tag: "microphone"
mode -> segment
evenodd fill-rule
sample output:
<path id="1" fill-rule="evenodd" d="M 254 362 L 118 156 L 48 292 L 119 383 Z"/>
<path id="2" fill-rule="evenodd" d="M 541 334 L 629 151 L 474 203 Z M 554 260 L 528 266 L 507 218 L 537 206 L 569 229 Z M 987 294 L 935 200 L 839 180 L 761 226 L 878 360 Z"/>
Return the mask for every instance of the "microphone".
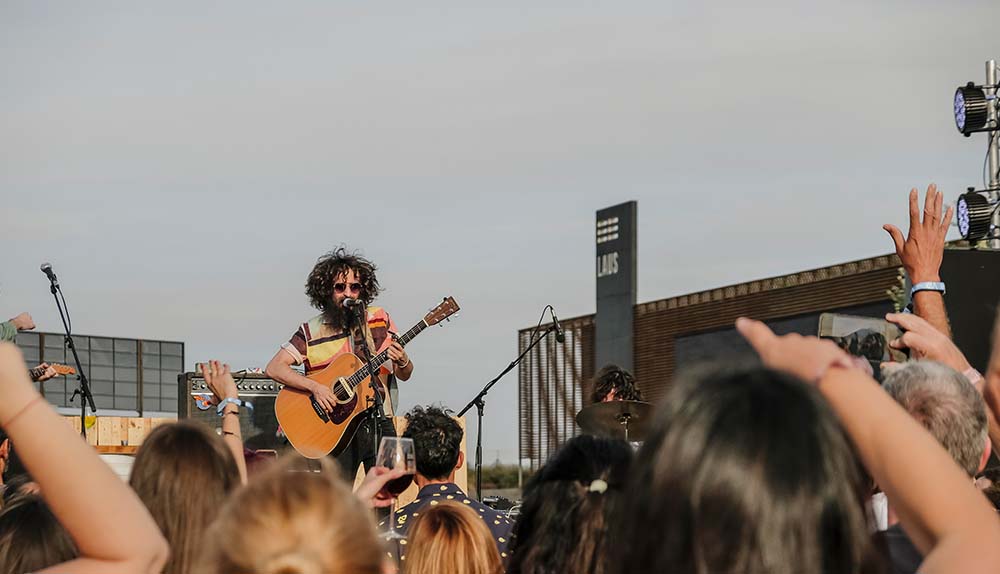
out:
<path id="1" fill-rule="evenodd" d="M 362 300 L 353 298 L 345 298 L 342 303 L 342 306 L 346 308 L 351 308 L 365 305 Z"/>
<path id="2" fill-rule="evenodd" d="M 558 343 L 565 343 L 565 337 L 564 332 L 559 323 L 553 308 L 551 306 L 549 307 L 551 318 L 552 316 L 554 331 L 555 329 L 555 338 Z"/>
<path id="3" fill-rule="evenodd" d="M 50 263 L 46 262 L 41 264 L 40 269 L 48 278 L 54 287 L 58 288 L 59 286 L 57 278 L 53 271 Z"/>

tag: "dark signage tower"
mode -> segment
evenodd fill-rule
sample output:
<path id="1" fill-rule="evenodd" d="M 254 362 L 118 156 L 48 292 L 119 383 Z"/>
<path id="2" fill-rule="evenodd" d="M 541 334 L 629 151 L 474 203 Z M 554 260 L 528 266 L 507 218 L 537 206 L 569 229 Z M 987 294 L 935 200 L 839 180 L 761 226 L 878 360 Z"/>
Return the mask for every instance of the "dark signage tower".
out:
<path id="1" fill-rule="evenodd" d="M 596 214 L 596 297 L 595 370 L 612 363 L 634 372 L 633 318 L 637 297 L 637 202 L 631 201 L 599 210 Z"/>

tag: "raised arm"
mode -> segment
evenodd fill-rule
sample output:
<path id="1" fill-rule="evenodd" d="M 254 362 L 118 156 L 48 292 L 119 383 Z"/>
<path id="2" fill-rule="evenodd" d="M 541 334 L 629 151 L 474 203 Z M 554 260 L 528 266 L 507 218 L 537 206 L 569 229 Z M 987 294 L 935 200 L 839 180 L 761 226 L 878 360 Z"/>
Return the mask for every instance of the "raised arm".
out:
<path id="1" fill-rule="evenodd" d="M 798 335 L 776 336 L 764 323 L 740 318 L 736 327 L 757 351 L 766 365 L 789 372 L 816 384 L 840 420 L 866 467 L 891 500 L 904 528 L 926 558 L 919 571 L 925 574 L 953 572 L 997 572 L 1000 568 L 1000 522 L 986 501 L 942 447 L 879 387 L 874 380 L 855 369 L 846 368 L 846 355 L 831 342 Z"/>
<path id="2" fill-rule="evenodd" d="M 62 525 L 67 529 L 80 551 L 80 558 L 43 571 L 75 574 L 104 573 L 160 573 L 168 555 L 167 544 L 153 520 L 137 496 L 51 408 L 32 386 L 21 352 L 12 344 L 0 343 L 0 423 L 15 445 L 24 464 L 42 488 L 42 495 Z"/>
<path id="3" fill-rule="evenodd" d="M 240 475 L 241 483 L 245 485 L 247 481 L 247 470 L 238 412 L 240 407 L 236 404 L 227 404 L 224 408 L 222 416 L 222 426 L 223 440 L 233 455 Z M 216 406 L 228 398 L 239 399 L 239 393 L 228 364 L 221 364 L 215 359 L 206 364 L 201 365 L 202 371 L 206 384 L 213 392 Z"/>
<path id="4" fill-rule="evenodd" d="M 942 217 L 943 194 L 938 191 L 935 185 L 931 184 L 927 189 L 922 215 L 920 209 L 917 188 L 911 189 L 909 196 L 909 227 L 906 239 L 896 226 L 887 223 L 883 227 L 890 235 L 894 243 L 895 249 L 913 285 L 928 282 L 941 282 L 940 269 L 943 259 L 944 243 L 953 212 L 951 206 Z M 913 294 L 912 300 L 915 314 L 924 318 L 940 331 L 950 338 L 951 334 L 942 293 L 934 291 L 919 291 Z"/>
<path id="5" fill-rule="evenodd" d="M 23 331 L 33 330 L 35 325 L 30 314 L 26 312 L 22 312 L 9 320 L 0 324 L 0 341 L 14 341 L 18 332 Z"/>
<path id="6" fill-rule="evenodd" d="M 997 439 L 993 437 L 994 424 L 1000 417 L 1000 307 L 994 326 L 992 338 L 992 348 L 989 361 L 984 378 L 983 389 L 984 399 L 988 408 L 988 413 L 991 417 L 990 428 L 991 438 L 994 442 L 994 452 L 1000 453 L 997 449 L 1000 445 L 1000 430 L 997 431 Z"/>

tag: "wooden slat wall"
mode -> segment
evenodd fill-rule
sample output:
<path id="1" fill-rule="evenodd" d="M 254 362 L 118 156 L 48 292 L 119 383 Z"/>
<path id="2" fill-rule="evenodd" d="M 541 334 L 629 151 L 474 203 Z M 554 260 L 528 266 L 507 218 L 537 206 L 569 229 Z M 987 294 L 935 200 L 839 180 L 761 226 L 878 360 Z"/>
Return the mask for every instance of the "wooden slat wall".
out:
<path id="1" fill-rule="evenodd" d="M 848 263 L 735 285 L 636 305 L 634 320 L 635 345 L 634 354 L 635 374 L 646 399 L 655 402 L 667 392 L 675 370 L 675 338 L 684 335 L 730 327 L 739 316 L 770 320 L 888 301 L 887 290 L 898 285 L 899 261 L 895 255 L 885 255 Z M 564 345 L 555 345 L 554 339 L 536 347 L 519 367 L 519 457 L 531 459 L 533 468 L 542 463 L 560 444 L 578 433 L 572 410 L 586 400 L 590 380 L 595 372 L 594 314 L 563 321 L 568 338 Z M 533 327 L 518 332 L 519 350 L 526 348 Z"/>
<path id="2" fill-rule="evenodd" d="M 667 392 L 675 370 L 674 341 L 679 336 L 717 329 L 731 327 L 738 317 L 745 316 L 763 320 L 770 320 L 826 311 L 832 309 L 888 301 L 887 290 L 898 284 L 898 259 L 893 255 L 777 278 L 742 284 L 717 290 L 638 305 L 635 318 L 635 353 L 636 377 L 647 400 L 657 401 Z"/>
<path id="3" fill-rule="evenodd" d="M 566 336 L 566 342 L 559 345 L 551 334 L 534 348 L 519 365 L 519 457 L 532 459 L 532 467 L 538 467 L 561 443 L 579 433 L 573 418 L 585 399 L 586 385 L 594 374 L 594 329 L 593 316 L 568 319 L 561 322 Z M 528 346 L 533 328 L 519 331 L 519 349 L 523 351 Z"/>

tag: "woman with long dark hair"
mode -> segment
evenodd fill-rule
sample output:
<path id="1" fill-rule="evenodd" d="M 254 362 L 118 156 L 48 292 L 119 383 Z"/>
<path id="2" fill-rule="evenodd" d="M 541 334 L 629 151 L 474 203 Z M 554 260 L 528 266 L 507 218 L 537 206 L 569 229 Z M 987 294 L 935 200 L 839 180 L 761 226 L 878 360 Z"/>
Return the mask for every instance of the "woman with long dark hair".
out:
<path id="1" fill-rule="evenodd" d="M 628 469 L 632 458 L 632 447 L 624 441 L 583 435 L 572 439 L 562 446 L 530 480 L 526 486 L 520 516 L 515 526 L 511 561 L 508 567 L 508 574 L 544 574 L 556 572 L 570 572 L 582 574 L 600 574 L 604 572 L 609 516 L 627 495 L 625 489 Z"/>
<path id="2" fill-rule="evenodd" d="M 613 573 L 655 572 L 771 574 L 808 572 L 850 574 L 882 571 L 882 562 L 869 539 L 869 521 L 864 506 L 868 488 L 859 461 L 893 501 L 902 523 L 926 557 L 921 573 L 994 572 L 1000 567 L 1000 525 L 984 500 L 946 452 L 867 375 L 854 368 L 848 356 L 831 342 L 797 335 L 777 337 L 762 323 L 743 319 L 736 325 L 769 367 L 685 377 L 674 384 L 640 453 L 628 486 L 629 500 L 615 520 L 617 544 L 609 560 Z"/>

